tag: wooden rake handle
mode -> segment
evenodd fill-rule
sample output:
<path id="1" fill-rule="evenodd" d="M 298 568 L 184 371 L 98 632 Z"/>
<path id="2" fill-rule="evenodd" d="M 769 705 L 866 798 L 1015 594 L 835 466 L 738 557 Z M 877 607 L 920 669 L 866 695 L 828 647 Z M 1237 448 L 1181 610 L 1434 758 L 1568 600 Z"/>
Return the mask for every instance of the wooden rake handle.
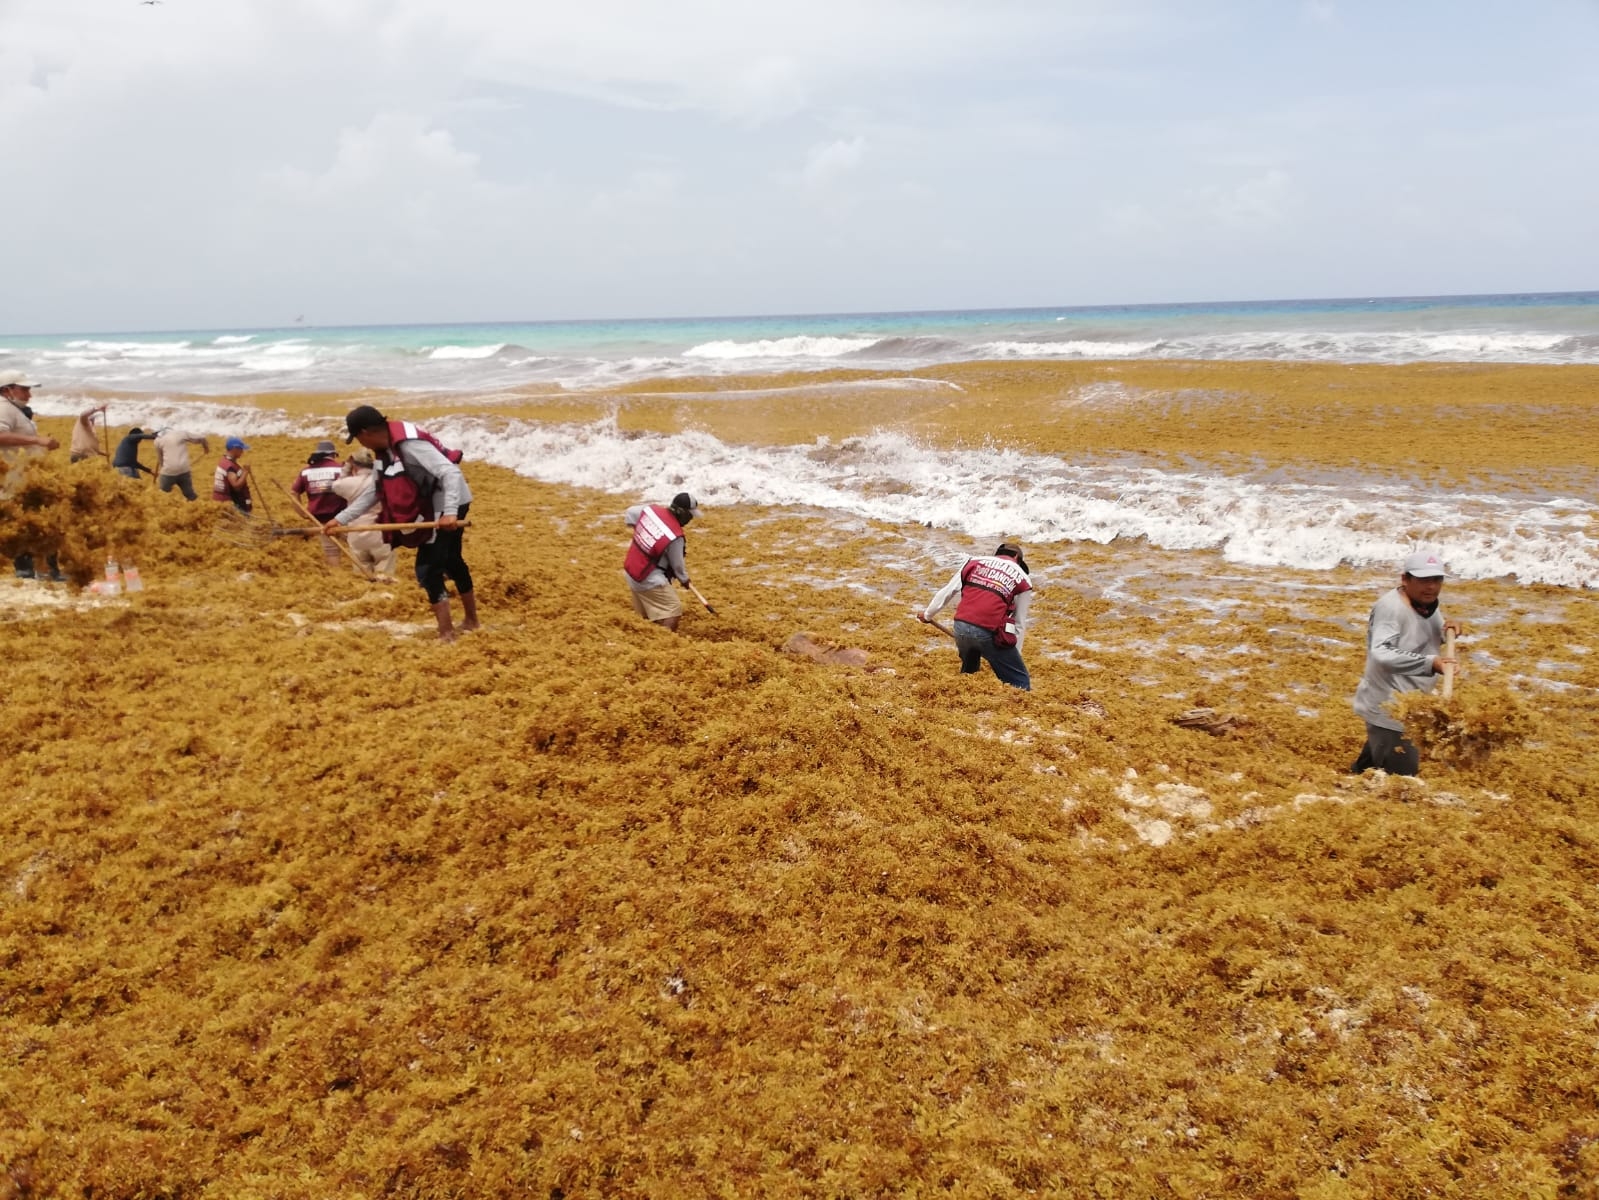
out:
<path id="1" fill-rule="evenodd" d="M 1447 701 L 1451 699 L 1453 690 L 1455 667 L 1452 661 L 1447 661 L 1444 669 L 1441 696 L 1443 700 Z M 1448 628 L 1445 635 L 1444 657 L 1448 660 L 1453 660 L 1455 652 L 1455 634 L 1453 628 Z"/>
<path id="2" fill-rule="evenodd" d="M 286 488 L 277 480 L 272 481 L 282 491 L 293 507 L 308 521 L 317 526 L 321 524 L 309 510 L 302 505 L 290 490 Z M 374 577 L 357 559 L 344 541 L 335 539 L 334 543 L 350 562 L 361 576 L 370 582 Z"/>
<path id="3" fill-rule="evenodd" d="M 921 623 L 932 626 L 951 638 L 956 638 L 953 630 L 934 618 L 920 617 Z"/>
<path id="4" fill-rule="evenodd" d="M 438 521 L 428 522 L 402 523 L 381 523 L 346 526 L 326 535 L 333 537 L 345 537 L 359 533 L 377 531 L 388 531 L 401 532 L 444 528 Z M 469 529 L 473 523 L 469 520 L 457 522 L 452 528 L 459 529 Z"/>

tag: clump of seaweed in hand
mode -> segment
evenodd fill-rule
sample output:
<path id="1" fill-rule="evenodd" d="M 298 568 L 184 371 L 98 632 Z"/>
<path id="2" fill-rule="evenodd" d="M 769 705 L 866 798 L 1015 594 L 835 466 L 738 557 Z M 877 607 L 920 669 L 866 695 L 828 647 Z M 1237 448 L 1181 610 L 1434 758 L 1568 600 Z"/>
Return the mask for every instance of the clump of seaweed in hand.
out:
<path id="1" fill-rule="evenodd" d="M 1402 695 L 1390 705 L 1395 717 L 1403 722 L 1407 736 L 1417 745 L 1426 759 L 1458 767 L 1467 767 L 1483 763 L 1493 751 L 1513 748 L 1524 744 L 1533 734 L 1537 718 L 1520 700 L 1507 694 L 1443 700 L 1435 694 L 1415 692 Z"/>

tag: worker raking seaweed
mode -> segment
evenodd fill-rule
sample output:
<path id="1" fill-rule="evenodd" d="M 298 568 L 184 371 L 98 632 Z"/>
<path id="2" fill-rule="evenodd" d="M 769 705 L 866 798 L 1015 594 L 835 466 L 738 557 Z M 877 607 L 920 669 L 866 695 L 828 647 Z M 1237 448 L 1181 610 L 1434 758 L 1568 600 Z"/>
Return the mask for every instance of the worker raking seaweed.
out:
<path id="1" fill-rule="evenodd" d="M 375 456 L 369 486 L 322 528 L 331 535 L 352 524 L 376 504 L 380 509 L 380 525 L 429 525 L 423 529 L 384 531 L 388 544 L 417 547 L 416 576 L 435 614 L 440 640 L 454 641 L 457 627 L 453 625 L 446 579 L 455 583 L 463 608 L 462 632 L 480 628 L 471 573 L 463 557 L 463 522 L 467 516 L 473 496 L 458 465 L 462 453 L 446 448 L 435 436 L 410 422 L 388 419 L 372 405 L 361 405 L 346 415 L 347 441 L 357 441 Z"/>
<path id="2" fill-rule="evenodd" d="M 335 490 L 335 484 L 344 475 L 343 464 L 338 460 L 336 448 L 331 440 L 318 441 L 308 460 L 307 466 L 301 469 L 290 488 L 291 495 L 297 498 L 304 497 L 307 511 L 320 522 L 324 523 L 336 516 L 346 505 L 346 499 Z M 321 540 L 325 562 L 331 567 L 337 567 L 340 560 L 340 553 L 334 540 L 324 536 Z"/>
<path id="3" fill-rule="evenodd" d="M 699 507 L 688 492 L 675 495 L 670 505 L 646 504 L 630 507 L 623 517 L 633 534 L 624 561 L 624 573 L 635 610 L 642 618 L 675 632 L 683 612 L 681 601 L 670 585 L 674 579 L 687 589 L 692 587 L 686 565 L 686 539 L 684 528 L 698 515 Z"/>
<path id="4" fill-rule="evenodd" d="M 1003 683 L 1030 691 L 1030 676 L 1020 654 L 1033 589 L 1020 545 L 1005 541 L 990 556 L 970 557 L 917 617 L 927 623 L 959 595 L 953 630 L 963 674 L 977 672 L 984 660 Z"/>

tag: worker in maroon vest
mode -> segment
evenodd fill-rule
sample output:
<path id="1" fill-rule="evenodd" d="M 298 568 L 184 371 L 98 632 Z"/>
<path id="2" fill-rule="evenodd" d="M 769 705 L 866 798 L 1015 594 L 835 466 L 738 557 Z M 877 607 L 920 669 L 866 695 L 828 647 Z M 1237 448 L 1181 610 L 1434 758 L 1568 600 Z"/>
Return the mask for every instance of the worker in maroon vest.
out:
<path id="1" fill-rule="evenodd" d="M 306 510 L 320 522 L 324 523 L 336 516 L 346 505 L 347 501 L 334 490 L 334 484 L 343 476 L 343 466 L 338 458 L 336 448 L 330 439 L 319 442 L 291 486 L 291 493 L 297 497 L 303 497 Z M 340 553 L 334 540 L 325 536 L 320 539 L 325 560 L 330 567 L 338 567 L 340 560 Z"/>
<path id="2" fill-rule="evenodd" d="M 959 594 L 953 628 L 963 674 L 977 672 L 985 659 L 999 680 L 1014 687 L 1030 691 L 1030 677 L 1020 652 L 1033 591 L 1021 546 L 1006 541 L 992 555 L 970 558 L 917 616 L 922 622 L 932 619 Z"/>
<path id="3" fill-rule="evenodd" d="M 457 632 L 480 629 L 472 576 L 463 556 L 463 521 L 467 516 L 473 496 L 459 467 L 460 451 L 448 449 L 430 433 L 407 421 L 390 421 L 372 405 L 360 405 L 346 414 L 347 442 L 358 440 L 376 459 L 371 484 L 323 527 L 329 533 L 349 525 L 377 504 L 383 524 L 437 523 L 438 528 L 383 534 L 388 544 L 417 547 L 415 572 L 437 620 L 439 639 L 453 642 Z M 452 622 L 446 579 L 454 582 L 463 607 L 463 620 L 457 628 Z"/>
<path id="4" fill-rule="evenodd" d="M 641 617 L 674 632 L 684 611 L 679 597 L 670 585 L 674 579 L 687 588 L 690 584 L 685 558 L 686 542 L 684 528 L 700 511 L 689 493 L 676 495 L 669 506 L 646 504 L 630 507 L 623 518 L 633 533 L 624 563 L 624 571 L 635 610 Z"/>

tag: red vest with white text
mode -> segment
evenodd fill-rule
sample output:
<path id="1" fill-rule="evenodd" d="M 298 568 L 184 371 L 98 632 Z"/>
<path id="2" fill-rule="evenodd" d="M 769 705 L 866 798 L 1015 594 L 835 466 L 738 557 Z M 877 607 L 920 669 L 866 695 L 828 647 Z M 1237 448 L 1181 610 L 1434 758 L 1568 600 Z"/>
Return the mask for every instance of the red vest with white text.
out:
<path id="1" fill-rule="evenodd" d="M 660 561 L 672 541 L 683 536 L 683 529 L 667 507 L 656 505 L 645 505 L 633 529 L 633 536 L 624 564 L 625 570 L 634 581 L 640 582 L 661 565 Z"/>
<path id="2" fill-rule="evenodd" d="M 420 439 L 429 442 L 452 463 L 459 463 L 463 452 L 446 448 L 430 433 L 409 422 L 389 420 L 390 448 L 377 453 L 376 473 L 381 523 L 404 524 L 416 522 L 430 522 L 435 519 L 432 504 L 434 485 L 431 475 L 421 485 L 410 474 L 397 448 L 402 441 Z M 392 545 L 419 546 L 431 541 L 434 535 L 430 529 L 407 532 L 384 531 L 385 540 Z"/>
<path id="3" fill-rule="evenodd" d="M 1003 556 L 986 556 L 970 559 L 961 571 L 962 588 L 960 601 L 954 618 L 991 631 L 1002 630 L 1010 616 L 1015 595 L 1030 590 L 1031 585 L 1027 575 L 1015 561 Z"/>
<path id="4" fill-rule="evenodd" d="M 249 507 L 250 501 L 248 480 L 243 478 L 237 486 L 230 481 L 230 474 L 238 471 L 240 466 L 237 460 L 225 455 L 219 461 L 214 473 L 212 499 L 218 501 L 229 501 Z"/>
<path id="5" fill-rule="evenodd" d="M 335 459 L 320 459 L 315 464 L 302 468 L 292 491 L 307 496 L 306 506 L 312 515 L 324 521 L 332 518 L 346 506 L 346 502 L 333 491 L 333 482 L 342 476 L 342 465 Z"/>

